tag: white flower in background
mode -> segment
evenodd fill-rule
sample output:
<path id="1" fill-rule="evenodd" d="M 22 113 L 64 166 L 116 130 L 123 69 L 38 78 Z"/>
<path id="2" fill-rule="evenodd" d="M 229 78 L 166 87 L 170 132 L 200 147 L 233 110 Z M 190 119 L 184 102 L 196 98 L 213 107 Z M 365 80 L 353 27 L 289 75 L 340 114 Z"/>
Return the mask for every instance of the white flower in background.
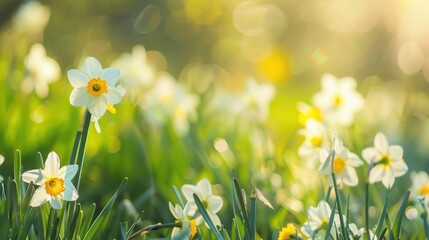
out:
<path id="1" fill-rule="evenodd" d="M 2 165 L 4 161 L 4 156 L 0 154 L 0 165 Z M 3 176 L 0 175 L 0 184 L 3 180 Z"/>
<path id="2" fill-rule="evenodd" d="M 370 171 L 369 176 L 369 183 L 373 183 L 381 181 L 386 188 L 391 188 L 393 185 L 396 177 L 399 177 L 403 175 L 407 172 L 408 168 L 406 164 L 403 159 L 403 151 L 402 147 L 398 145 L 394 145 L 390 146 L 388 141 L 386 137 L 383 133 L 377 133 L 374 140 L 374 147 L 370 147 L 363 150 L 362 155 L 364 159 L 369 163 L 367 164 L 373 165 L 373 167 Z"/>
<path id="3" fill-rule="evenodd" d="M 349 239 L 364 240 L 365 238 L 365 228 L 362 228 L 358 229 L 356 225 L 353 223 L 351 223 L 347 226 L 349 226 L 349 232 L 350 234 Z M 370 239 L 372 240 L 376 240 L 378 239 L 376 235 L 370 230 L 369 231 Z"/>
<path id="4" fill-rule="evenodd" d="M 300 130 L 299 133 L 305 137 L 304 141 L 301 145 L 298 150 L 298 155 L 303 158 L 309 161 L 310 167 L 314 167 L 315 163 L 318 162 L 319 157 L 320 153 L 320 150 L 324 148 L 328 148 L 329 144 L 329 140 L 327 130 L 325 126 L 320 122 L 313 119 L 306 120 L 305 128 Z"/>
<path id="5" fill-rule="evenodd" d="M 196 215 L 198 209 L 194 200 L 193 194 L 195 193 L 200 199 L 203 204 L 206 208 L 208 214 L 213 222 L 217 226 L 221 226 L 220 220 L 216 213 L 217 213 L 222 209 L 223 201 L 221 197 L 213 195 L 211 186 L 209 181 L 205 177 L 195 185 L 186 184 L 182 186 L 182 192 L 190 206 L 189 214 L 192 216 Z M 197 222 L 202 221 L 202 217 L 198 212 Z"/>
<path id="6" fill-rule="evenodd" d="M 50 8 L 41 4 L 37 1 L 28 1 L 20 7 L 17 13 L 13 18 L 13 24 L 16 30 L 21 32 L 30 33 L 38 33 L 43 31 L 49 20 L 50 16 Z"/>
<path id="7" fill-rule="evenodd" d="M 244 91 L 240 93 L 241 102 L 242 113 L 249 115 L 255 119 L 262 121 L 266 120 L 268 118 L 269 110 L 269 105 L 274 97 L 275 93 L 275 89 L 272 85 L 268 84 L 259 84 L 254 78 L 250 77 L 246 79 L 246 85 Z"/>
<path id="8" fill-rule="evenodd" d="M 344 184 L 348 186 L 356 186 L 358 183 L 358 177 L 354 168 L 362 165 L 363 163 L 361 159 L 355 154 L 351 152 L 344 146 L 342 141 L 337 136 L 333 141 L 335 153 L 335 156 L 333 160 L 333 170 L 336 175 L 336 179 L 338 184 L 340 185 Z M 324 169 L 321 169 L 324 173 L 330 176 L 331 175 L 332 167 L 330 162 L 326 162 L 329 155 L 330 151 L 326 149 L 322 149 L 320 153 L 320 160 Z M 332 185 L 332 179 L 333 178 L 329 177 L 330 184 Z"/>
<path id="9" fill-rule="evenodd" d="M 323 75 L 321 80 L 322 90 L 313 97 L 313 104 L 322 111 L 325 121 L 329 124 L 335 126 L 348 126 L 353 123 L 355 114 L 363 108 L 364 102 L 363 98 L 360 93 L 356 91 L 356 80 L 351 77 L 345 77 L 338 80 L 334 75 L 328 74 Z"/>
<path id="10" fill-rule="evenodd" d="M 193 217 L 189 214 L 191 209 L 190 204 L 186 204 L 184 208 L 177 204 L 174 206 L 170 201 L 169 203 L 169 207 L 170 211 L 176 220 L 177 223 L 178 221 L 182 223 L 182 228 L 174 227 L 171 234 L 171 238 L 173 238 L 179 234 L 181 230 L 185 228 L 185 227 L 189 228 L 190 235 L 189 237 L 191 238 L 185 238 L 188 239 L 192 239 L 195 235 L 197 231 L 197 221 L 191 218 Z"/>
<path id="11" fill-rule="evenodd" d="M 116 85 L 119 77 L 120 71 L 115 68 L 108 68 L 102 69 L 102 67 L 98 60 L 92 57 L 88 57 L 84 62 L 83 71 L 75 69 L 69 70 L 67 73 L 69 80 L 74 89 L 70 96 L 70 103 L 74 106 L 86 106 L 88 110 L 95 118 L 100 119 L 104 114 L 107 108 L 108 104 L 116 104 L 120 102 L 125 93 L 125 89 L 120 85 Z"/>
<path id="12" fill-rule="evenodd" d="M 170 120 L 172 123 L 175 130 L 178 135 L 182 136 L 188 133 L 189 129 L 189 122 L 194 120 L 197 118 L 196 109 L 200 99 L 194 94 L 188 93 L 184 87 L 173 79 L 169 74 L 163 74 L 157 79 L 153 88 L 147 92 L 141 104 L 146 119 L 153 124 L 157 125 L 161 125 Z"/>
<path id="13" fill-rule="evenodd" d="M 413 198 L 424 198 L 427 203 L 429 203 L 429 177 L 426 171 L 421 171 L 419 172 L 412 172 L 411 175 L 412 186 L 411 187 L 411 194 Z"/>
<path id="14" fill-rule="evenodd" d="M 309 219 L 302 225 L 301 230 L 303 233 L 310 237 L 314 237 L 319 231 L 324 230 L 328 227 L 328 225 L 332 209 L 326 201 L 323 200 L 318 203 L 317 207 L 310 206 L 307 213 Z M 334 220 L 336 226 L 340 226 L 340 222 L 339 215 L 335 213 Z M 335 229 L 333 226 L 331 229 L 331 234 L 334 233 L 335 235 Z"/>
<path id="15" fill-rule="evenodd" d="M 28 94 L 34 89 L 37 95 L 41 98 L 43 98 L 47 96 L 49 92 L 49 88 L 48 85 L 58 80 L 60 76 L 60 66 L 53 58 L 47 57 L 45 49 L 42 44 L 34 44 L 31 48 L 29 54 L 25 57 L 24 64 L 27 72 L 27 76 L 22 83 L 22 88 L 24 92 Z"/>
<path id="16" fill-rule="evenodd" d="M 78 197 L 78 193 L 70 180 L 74 177 L 78 170 L 78 165 L 68 165 L 60 168 L 60 161 L 58 155 L 54 152 L 50 152 L 46 160 L 44 169 L 36 169 L 24 172 L 22 176 L 23 181 L 28 183 L 32 182 L 39 187 L 34 193 L 30 202 L 30 206 L 37 207 L 48 201 L 53 208 L 57 209 L 61 209 L 62 205 L 62 200 L 71 201 L 75 201 Z"/>
<path id="17" fill-rule="evenodd" d="M 137 45 L 132 48 L 132 53 L 124 53 L 117 59 L 112 63 L 112 66 L 120 69 L 122 73 L 121 79 L 125 87 L 130 94 L 133 99 L 137 98 L 142 89 L 143 88 L 148 87 L 154 80 L 155 75 L 154 70 L 147 62 L 147 57 L 146 52 L 144 47 L 140 45 Z"/>

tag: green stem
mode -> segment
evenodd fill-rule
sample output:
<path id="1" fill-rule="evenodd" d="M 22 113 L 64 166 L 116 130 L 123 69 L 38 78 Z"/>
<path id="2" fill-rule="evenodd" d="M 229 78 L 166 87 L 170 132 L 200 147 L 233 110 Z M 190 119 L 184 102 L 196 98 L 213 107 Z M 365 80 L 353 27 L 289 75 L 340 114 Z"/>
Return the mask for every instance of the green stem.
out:
<path id="1" fill-rule="evenodd" d="M 139 230 L 127 238 L 130 239 L 134 238 L 138 236 L 142 233 L 146 231 L 149 232 L 149 231 L 161 229 L 166 228 L 178 227 L 182 227 L 182 223 L 180 222 L 176 222 L 178 223 L 171 223 L 161 224 L 161 223 L 150 225 L 147 226 L 142 229 Z"/>
<path id="2" fill-rule="evenodd" d="M 371 163 L 368 169 L 367 180 L 366 178 L 365 189 L 365 231 L 366 239 L 370 240 L 369 225 L 369 178 L 370 172 L 374 166 L 374 165 L 375 164 Z"/>
<path id="3" fill-rule="evenodd" d="M 79 190 L 81 176 L 84 160 L 84 156 L 85 152 L 88 133 L 91 117 L 91 115 L 88 110 L 86 110 L 83 118 L 83 122 L 81 124 L 80 129 L 78 132 L 77 136 L 78 136 L 80 131 L 81 133 L 81 138 L 79 142 L 79 146 L 77 149 L 77 156 L 76 163 L 78 166 L 78 174 L 77 172 L 78 177 L 75 181 L 76 185 L 76 189 Z M 73 157 L 73 152 L 72 155 Z"/>

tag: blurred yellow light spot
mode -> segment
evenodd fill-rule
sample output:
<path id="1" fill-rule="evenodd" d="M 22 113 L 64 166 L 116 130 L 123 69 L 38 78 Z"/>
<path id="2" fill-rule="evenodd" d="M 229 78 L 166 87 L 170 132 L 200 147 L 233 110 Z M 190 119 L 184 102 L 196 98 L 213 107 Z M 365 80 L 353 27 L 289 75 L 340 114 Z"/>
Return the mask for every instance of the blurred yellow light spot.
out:
<path id="1" fill-rule="evenodd" d="M 311 106 L 310 105 L 308 109 L 306 109 L 306 112 L 301 112 L 299 115 L 299 121 L 300 125 L 305 126 L 306 122 L 310 119 L 314 119 L 318 121 L 322 121 L 323 117 L 322 118 L 322 113 L 318 108 Z"/>
<path id="2" fill-rule="evenodd" d="M 329 58 L 329 55 L 322 50 L 320 49 L 318 49 L 314 51 L 312 55 L 313 60 L 319 65 L 321 65 L 325 63 Z"/>
<path id="3" fill-rule="evenodd" d="M 315 136 L 311 137 L 309 141 L 311 145 L 311 146 L 316 147 L 321 147 L 323 142 L 323 140 L 321 136 Z"/>
<path id="4" fill-rule="evenodd" d="M 419 188 L 419 192 L 418 190 L 419 195 L 425 195 L 429 194 L 429 183 L 427 183 L 425 184 Z"/>
<path id="5" fill-rule="evenodd" d="M 206 25 L 214 23 L 223 13 L 223 8 L 222 1 L 202 0 L 185 0 L 185 6 L 186 16 L 195 23 L 199 25 Z"/>
<path id="6" fill-rule="evenodd" d="M 215 148 L 218 152 L 223 153 L 227 151 L 228 149 L 228 144 L 225 139 L 221 138 L 217 138 L 214 142 L 214 146 Z"/>
<path id="7" fill-rule="evenodd" d="M 271 54 L 258 63 L 258 67 L 261 73 L 267 77 L 275 82 L 278 82 L 285 79 L 288 76 L 289 72 L 288 66 L 288 62 L 285 55 L 282 53 L 278 51 L 273 51 Z"/>
<path id="8" fill-rule="evenodd" d="M 334 160 L 334 161 L 333 165 L 334 163 L 333 169 L 336 174 L 337 172 L 337 174 L 342 172 L 346 166 L 346 162 L 341 158 L 337 156 L 336 156 Z"/>

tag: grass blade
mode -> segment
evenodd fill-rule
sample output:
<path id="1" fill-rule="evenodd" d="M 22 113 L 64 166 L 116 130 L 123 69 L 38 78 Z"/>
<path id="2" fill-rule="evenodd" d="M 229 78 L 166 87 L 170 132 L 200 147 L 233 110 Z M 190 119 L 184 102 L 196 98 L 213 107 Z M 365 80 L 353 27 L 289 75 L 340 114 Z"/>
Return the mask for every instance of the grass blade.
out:
<path id="1" fill-rule="evenodd" d="M 250 220 L 249 218 L 250 224 L 250 231 L 252 235 L 252 238 L 255 239 L 256 235 L 256 192 L 255 188 L 254 188 L 251 193 L 250 198 Z"/>
<path id="2" fill-rule="evenodd" d="M 247 214 L 244 202 L 243 197 L 240 186 L 237 179 L 235 178 L 233 178 L 235 193 L 236 196 L 238 200 L 240 209 L 242 214 L 245 226 L 246 226 L 245 229 L 247 233 L 251 240 L 253 240 L 252 235 L 250 231 L 250 223 Z"/>
<path id="3" fill-rule="evenodd" d="M 114 203 L 119 194 L 123 191 L 125 187 L 128 180 L 128 178 L 124 178 L 124 179 L 118 189 L 111 198 L 92 224 L 89 230 L 85 235 L 84 240 L 89 239 L 94 239 L 95 235 L 96 235 L 107 217 L 109 212 L 113 206 Z"/>
<path id="4" fill-rule="evenodd" d="M 385 202 L 383 207 L 382 212 L 378 221 L 377 226 L 375 232 L 374 231 L 375 236 L 378 236 L 380 233 L 382 229 L 384 220 L 385 220 L 386 215 L 387 211 L 388 200 L 389 194 L 389 189 L 386 194 L 386 197 Z"/>
<path id="5" fill-rule="evenodd" d="M 329 220 L 327 230 L 326 228 L 326 233 L 324 239 L 324 240 L 328 240 L 331 236 L 330 232 L 332 227 L 334 223 L 335 211 L 335 205 L 334 206 L 333 208 L 332 208 Z M 336 204 L 337 201 L 335 201 L 335 203 L 333 204 Z"/>
<path id="6" fill-rule="evenodd" d="M 396 224 L 395 225 L 393 231 L 395 233 L 396 237 L 396 239 L 400 239 L 400 235 L 401 229 L 402 221 L 407 205 L 410 194 L 410 191 L 407 191 L 403 198 L 403 199 L 395 219 Z"/>
<path id="7" fill-rule="evenodd" d="M 22 190 L 22 180 L 21 176 L 22 172 L 21 155 L 20 151 L 18 150 L 16 150 L 14 158 L 14 179 L 16 182 L 18 202 L 20 204 L 24 194 Z"/>
<path id="8" fill-rule="evenodd" d="M 200 213 L 209 227 L 216 237 L 216 239 L 224 240 L 222 236 L 214 224 L 206 210 L 203 204 L 197 195 L 194 192 L 193 197 L 195 202 L 197 206 Z"/>

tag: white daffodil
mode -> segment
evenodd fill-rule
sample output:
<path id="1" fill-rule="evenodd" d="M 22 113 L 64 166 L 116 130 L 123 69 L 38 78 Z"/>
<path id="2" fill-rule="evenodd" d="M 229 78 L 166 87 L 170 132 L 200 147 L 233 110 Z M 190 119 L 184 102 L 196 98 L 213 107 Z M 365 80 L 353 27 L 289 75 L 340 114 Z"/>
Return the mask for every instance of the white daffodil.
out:
<path id="1" fill-rule="evenodd" d="M 177 204 L 174 206 L 170 201 L 169 203 L 169 207 L 170 211 L 176 220 L 176 222 L 181 222 L 182 224 L 182 228 L 174 227 L 171 234 L 171 238 L 173 238 L 179 234 L 181 230 L 185 228 L 186 227 L 188 227 L 190 232 L 190 238 L 186 238 L 186 239 L 190 239 L 194 237 L 197 231 L 197 222 L 196 220 L 191 218 L 190 213 L 191 207 L 190 209 L 190 204 L 186 204 L 184 208 Z"/>
<path id="2" fill-rule="evenodd" d="M 367 161 L 370 166 L 373 166 L 369 173 L 369 183 L 373 183 L 381 181 L 386 188 L 391 188 L 393 185 L 396 177 L 399 177 L 403 175 L 407 172 L 408 168 L 406 164 L 403 159 L 403 151 L 402 147 L 398 145 L 394 145 L 390 146 L 388 141 L 386 137 L 383 133 L 377 133 L 374 140 L 374 147 L 370 147 L 363 150 L 362 154 L 363 158 Z"/>
<path id="3" fill-rule="evenodd" d="M 69 70 L 67 73 L 69 80 L 74 89 L 70 96 L 70 103 L 74 106 L 86 106 L 89 112 L 95 117 L 99 119 L 103 116 L 107 108 L 108 104 L 115 104 L 119 103 L 125 94 L 125 90 L 121 85 L 117 85 L 117 83 L 120 73 L 119 69 L 113 68 L 108 68 L 102 69 L 102 67 L 98 60 L 92 57 L 88 57 L 84 62 L 83 71 L 75 69 Z"/>
<path id="4" fill-rule="evenodd" d="M 274 97 L 275 93 L 275 89 L 272 85 L 268 84 L 259 84 L 253 77 L 247 78 L 245 87 L 244 91 L 240 94 L 241 102 L 244 114 L 250 114 L 251 117 L 260 121 L 264 121 L 268 118 L 269 108 L 270 103 Z"/>
<path id="5" fill-rule="evenodd" d="M 58 80 L 60 76 L 60 66 L 53 58 L 47 57 L 45 49 L 42 44 L 34 44 L 31 48 L 29 54 L 25 57 L 24 64 L 27 71 L 27 76 L 22 83 L 22 90 L 27 94 L 34 90 L 39 97 L 43 98 L 47 96 L 49 92 L 49 88 L 48 85 Z"/>
<path id="6" fill-rule="evenodd" d="M 197 183 L 197 185 L 193 185 L 187 184 L 182 186 L 182 192 L 190 206 L 189 214 L 192 216 L 198 215 L 197 220 L 198 222 L 202 221 L 202 216 L 196 213 L 198 209 L 194 200 L 193 194 L 195 193 L 198 196 L 205 207 L 211 219 L 216 226 L 221 226 L 220 220 L 216 213 L 217 213 L 222 209 L 223 202 L 222 198 L 218 196 L 212 195 L 212 189 L 210 183 L 208 179 L 204 178 Z"/>
<path id="7" fill-rule="evenodd" d="M 58 209 L 62 208 L 62 200 L 71 201 L 75 201 L 78 197 L 78 193 L 70 180 L 74 177 L 78 170 L 78 165 L 68 165 L 60 168 L 60 161 L 58 155 L 54 152 L 50 152 L 46 160 L 44 169 L 36 169 L 24 172 L 22 176 L 23 181 L 28 183 L 32 182 L 39 187 L 34 193 L 30 202 L 30 206 L 37 207 L 48 201 L 53 208 Z"/>
<path id="8" fill-rule="evenodd" d="M 353 223 L 351 223 L 347 226 L 349 226 L 349 230 L 350 236 L 349 234 L 349 239 L 363 240 L 366 239 L 365 236 L 365 228 L 360 228 L 358 229 L 356 225 Z M 372 240 L 376 240 L 378 239 L 376 235 L 370 230 L 369 231 L 370 239 Z"/>
<path id="9" fill-rule="evenodd" d="M 4 156 L 0 154 L 0 165 L 2 165 L 4 161 Z M 3 176 L 0 175 L 0 184 L 3 180 Z"/>
<path id="10" fill-rule="evenodd" d="M 41 4 L 37 1 L 28 1 L 20 7 L 17 13 L 12 20 L 14 28 L 18 31 L 26 33 L 39 33 L 43 31 L 49 20 L 50 16 L 50 8 Z"/>
<path id="11" fill-rule="evenodd" d="M 305 124 L 305 128 L 300 130 L 299 133 L 305 137 L 304 142 L 300 146 L 298 150 L 298 155 L 303 158 L 309 161 L 310 167 L 314 167 L 315 163 L 319 160 L 320 150 L 324 148 L 328 148 L 329 144 L 329 140 L 327 130 L 323 123 L 319 122 L 314 119 L 308 119 Z"/>
<path id="12" fill-rule="evenodd" d="M 125 88 L 129 91 L 131 96 L 133 99 L 137 98 L 142 91 L 151 84 L 154 80 L 155 75 L 153 67 L 148 64 L 147 58 L 146 51 L 144 47 L 140 45 L 137 45 L 132 48 L 132 53 L 124 53 L 117 59 L 111 65 L 120 69 L 123 74 L 122 74 L 121 78 Z"/>
<path id="13" fill-rule="evenodd" d="M 325 121 L 329 124 L 335 126 L 348 126 L 353 123 L 354 115 L 363 108 L 364 101 L 362 95 L 356 91 L 356 80 L 351 77 L 345 77 L 338 80 L 334 75 L 328 74 L 323 75 L 321 80 L 322 90 L 315 95 L 313 99 L 313 104 L 322 111 Z"/>
<path id="14" fill-rule="evenodd" d="M 424 198 L 427 203 L 429 203 L 429 177 L 426 171 L 421 171 L 419 172 L 412 172 L 411 175 L 412 186 L 411 187 L 411 194 L 413 198 Z"/>
<path id="15" fill-rule="evenodd" d="M 189 129 L 189 122 L 195 120 L 197 117 L 196 110 L 199 100 L 197 96 L 187 92 L 185 88 L 174 80 L 169 74 L 163 74 L 157 79 L 154 87 L 149 91 L 147 93 L 141 105 L 144 111 L 146 120 L 156 125 L 160 125 L 163 124 L 169 120 L 171 121 L 175 130 L 178 135 L 182 136 L 188 133 Z"/>
<path id="16" fill-rule="evenodd" d="M 315 237 L 317 233 L 322 230 L 326 230 L 328 226 L 329 221 L 332 209 L 326 201 L 323 200 L 318 203 L 317 207 L 312 207 L 314 206 L 309 207 L 307 215 L 308 215 L 308 220 L 302 225 L 301 230 L 304 234 L 310 237 Z M 340 226 L 340 222 L 339 215 L 335 213 L 334 220 L 336 226 Z M 331 234 L 336 232 L 333 226 L 331 229 Z"/>
<path id="17" fill-rule="evenodd" d="M 333 170 L 337 177 L 336 179 L 338 184 L 340 185 L 344 184 L 348 186 L 356 186 L 358 183 L 358 178 L 356 172 L 354 168 L 362 165 L 363 163 L 361 159 L 355 154 L 351 152 L 344 146 L 342 141 L 336 136 L 334 140 L 334 145 L 333 149 L 335 150 L 335 156 L 333 160 Z M 330 152 L 326 149 L 322 149 L 320 153 L 320 160 L 324 169 L 320 169 L 326 174 L 331 175 L 332 167 L 330 162 L 325 162 L 328 160 L 329 161 L 328 157 Z M 332 178 L 329 177 L 330 182 L 332 186 Z M 324 165 L 323 163 L 328 163 Z"/>

